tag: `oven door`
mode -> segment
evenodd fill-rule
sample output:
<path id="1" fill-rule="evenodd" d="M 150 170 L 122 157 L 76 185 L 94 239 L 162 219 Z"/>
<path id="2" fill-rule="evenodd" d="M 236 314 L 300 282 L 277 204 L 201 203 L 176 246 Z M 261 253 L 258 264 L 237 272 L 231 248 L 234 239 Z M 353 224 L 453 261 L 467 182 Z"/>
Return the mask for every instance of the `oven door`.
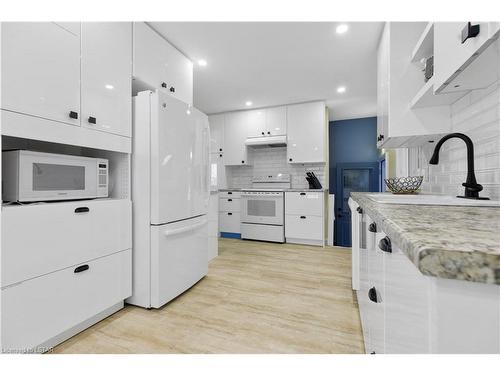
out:
<path id="1" fill-rule="evenodd" d="M 62 200 L 73 199 L 95 198 L 97 195 L 97 168 L 95 159 L 68 155 L 58 155 L 30 152 L 21 152 L 19 163 L 19 201 L 23 202 L 34 201 Z"/>
<path id="2" fill-rule="evenodd" d="M 249 192 L 241 194 L 241 222 L 244 223 L 278 225 L 283 225 L 284 220 L 283 193 L 281 192 Z"/>

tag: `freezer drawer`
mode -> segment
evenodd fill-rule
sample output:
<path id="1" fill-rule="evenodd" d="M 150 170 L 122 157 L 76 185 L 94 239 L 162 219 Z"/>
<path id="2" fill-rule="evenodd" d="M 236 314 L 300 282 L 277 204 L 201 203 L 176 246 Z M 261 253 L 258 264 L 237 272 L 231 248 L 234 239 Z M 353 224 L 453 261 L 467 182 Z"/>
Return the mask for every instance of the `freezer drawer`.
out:
<path id="1" fill-rule="evenodd" d="M 89 260 L 127 249 L 132 248 L 131 237 L 131 202 L 125 199 L 119 200 L 106 199 L 102 200 L 77 201 L 58 203 L 37 204 L 26 206 L 7 206 L 2 209 L 2 226 L 1 287 L 59 270 Z"/>
<path id="2" fill-rule="evenodd" d="M 36 278 L 2 289 L 1 321 L 2 331 L 1 341 L 3 350 L 28 350 L 44 344 L 49 340 L 84 321 L 122 301 L 131 295 L 131 249 L 124 251 L 71 267 L 43 276 Z M 77 267 L 84 270 L 79 273 Z"/>
<path id="3" fill-rule="evenodd" d="M 206 275 L 208 271 L 208 223 L 206 215 L 169 224 L 151 227 L 151 307 L 159 308 L 188 289 Z"/>

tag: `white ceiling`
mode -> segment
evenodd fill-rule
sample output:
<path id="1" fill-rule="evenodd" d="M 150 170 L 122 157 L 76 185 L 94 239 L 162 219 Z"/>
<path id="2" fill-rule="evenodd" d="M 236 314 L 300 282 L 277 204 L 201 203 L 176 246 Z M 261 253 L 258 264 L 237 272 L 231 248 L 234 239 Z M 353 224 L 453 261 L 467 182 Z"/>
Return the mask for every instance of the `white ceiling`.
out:
<path id="1" fill-rule="evenodd" d="M 345 35 L 334 32 L 338 23 L 312 22 L 272 22 L 268 23 L 214 22 L 151 22 L 152 27 L 191 59 L 195 62 L 194 83 L 194 105 L 207 114 L 244 109 L 246 101 L 253 101 L 252 108 L 325 99 L 330 110 L 330 119 L 341 119 L 372 116 L 376 114 L 376 50 L 383 23 L 375 22 L 351 22 Z M 344 94 L 338 94 L 335 89 L 343 84 L 347 89 Z M 199 67 L 196 62 L 204 58 L 208 63 L 206 67 Z"/>

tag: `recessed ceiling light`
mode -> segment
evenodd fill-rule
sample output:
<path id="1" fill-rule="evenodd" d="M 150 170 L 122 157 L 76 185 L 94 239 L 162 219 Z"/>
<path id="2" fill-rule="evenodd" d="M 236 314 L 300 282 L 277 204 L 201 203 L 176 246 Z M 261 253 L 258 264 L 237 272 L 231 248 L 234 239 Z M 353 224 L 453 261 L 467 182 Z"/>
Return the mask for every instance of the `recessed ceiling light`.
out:
<path id="1" fill-rule="evenodd" d="M 342 34 L 348 31 L 348 27 L 349 28 L 347 24 L 341 24 L 336 27 L 336 33 L 341 34 Z"/>
<path id="2" fill-rule="evenodd" d="M 337 93 L 344 93 L 346 92 L 346 88 L 345 86 L 341 86 L 337 88 Z"/>
<path id="3" fill-rule="evenodd" d="M 110 84 L 106 84 L 105 87 L 105 88 L 110 90 L 114 89 L 114 86 Z"/>
<path id="4" fill-rule="evenodd" d="M 207 66 L 207 61 L 203 59 L 199 59 L 201 60 L 198 60 L 198 65 L 203 67 L 206 66 Z"/>
<path id="5" fill-rule="evenodd" d="M 246 101 L 245 104 L 247 106 L 252 106 L 253 102 L 252 104 L 252 101 Z"/>

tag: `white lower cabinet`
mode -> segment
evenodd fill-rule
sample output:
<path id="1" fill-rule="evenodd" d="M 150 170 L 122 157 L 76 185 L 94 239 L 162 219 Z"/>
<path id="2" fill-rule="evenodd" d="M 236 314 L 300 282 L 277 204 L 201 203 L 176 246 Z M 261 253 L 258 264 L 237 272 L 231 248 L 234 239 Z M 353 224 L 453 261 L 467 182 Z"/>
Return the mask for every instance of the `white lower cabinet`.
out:
<path id="1" fill-rule="evenodd" d="M 317 245 L 324 246 L 325 232 L 325 222 L 324 215 L 325 211 L 324 192 L 320 191 L 313 192 L 307 191 L 299 191 L 297 192 L 285 192 L 285 234 L 286 242 L 293 243 Z"/>
<path id="2" fill-rule="evenodd" d="M 500 353 L 500 286 L 459 280 L 443 279 L 423 275 L 411 261 L 385 233 L 380 230 L 367 214 L 363 212 L 363 220 L 366 225 L 361 225 L 358 235 L 365 241 L 365 245 L 360 247 L 360 287 L 357 294 L 366 352 L 374 354 L 384 353 L 392 354 L 449 353 Z"/>
<path id="3" fill-rule="evenodd" d="M 123 304 L 123 300 L 131 295 L 131 249 L 79 264 L 42 276 L 3 288 L 1 292 L 2 303 L 1 308 L 1 343 L 3 352 L 11 352 L 46 351 L 52 346 L 67 338 L 64 333 L 83 323 L 106 310 L 120 308 Z M 96 322 L 92 320 L 88 325 Z"/>
<path id="4" fill-rule="evenodd" d="M 216 192 L 211 192 L 209 200 L 208 223 L 208 239 L 209 243 L 208 248 L 208 260 L 210 261 L 218 255 L 218 248 L 219 226 L 219 221 L 218 223 L 219 216 L 219 212 L 218 208 L 219 204 L 219 194 Z"/>
<path id="5" fill-rule="evenodd" d="M 219 231 L 222 233 L 230 233 L 239 234 L 241 233 L 240 214 L 241 207 L 240 206 L 240 202 L 241 192 L 237 191 L 223 191 L 219 193 Z"/>
<path id="6" fill-rule="evenodd" d="M 83 261 L 103 256 L 132 247 L 131 232 L 131 201 L 127 199 L 120 200 L 105 199 L 101 200 L 77 201 L 56 203 L 36 204 L 25 206 L 7 206 L 2 208 L 2 243 L 1 266 L 1 287 L 59 270 Z"/>
<path id="7" fill-rule="evenodd" d="M 240 222 L 240 212 L 219 212 L 219 228 L 220 232 L 227 233 L 241 233 Z"/>

